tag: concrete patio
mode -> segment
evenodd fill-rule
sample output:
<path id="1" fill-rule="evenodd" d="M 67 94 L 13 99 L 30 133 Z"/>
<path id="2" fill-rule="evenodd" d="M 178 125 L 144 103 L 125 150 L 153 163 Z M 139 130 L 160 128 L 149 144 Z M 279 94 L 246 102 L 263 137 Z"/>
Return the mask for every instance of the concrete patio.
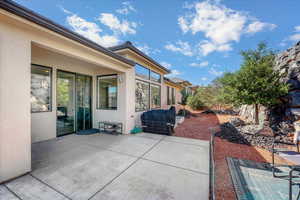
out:
<path id="1" fill-rule="evenodd" d="M 124 135 L 116 136 L 104 134 L 99 134 L 87 136 L 70 135 L 53 140 L 32 144 L 32 164 L 33 168 L 31 173 L 11 181 L 0 186 L 0 200 L 20 199 L 27 200 L 43 199 L 56 200 L 64 199 L 85 200 L 89 199 L 96 200 L 114 200 L 118 199 L 127 200 L 159 200 L 176 199 L 203 200 L 208 199 L 209 183 L 209 143 L 206 141 L 176 137 L 144 133 L 135 135 Z"/>

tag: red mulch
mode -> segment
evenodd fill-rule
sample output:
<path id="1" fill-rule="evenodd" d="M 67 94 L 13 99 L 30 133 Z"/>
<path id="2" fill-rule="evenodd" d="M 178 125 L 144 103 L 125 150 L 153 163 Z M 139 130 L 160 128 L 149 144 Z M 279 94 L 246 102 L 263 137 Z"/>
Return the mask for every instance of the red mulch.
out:
<path id="1" fill-rule="evenodd" d="M 226 160 L 226 157 L 232 157 L 256 161 L 257 162 L 270 162 L 271 158 L 271 154 L 267 151 L 259 148 L 250 146 L 237 144 L 228 142 L 219 138 L 215 138 L 215 143 L 214 156 L 216 169 L 215 174 L 216 182 L 215 188 L 215 192 L 216 200 L 234 200 L 236 199 L 229 171 Z M 192 117 L 188 118 L 181 124 L 175 129 L 175 136 L 191 138 L 205 140 L 210 140 L 211 132 L 208 130 L 213 127 L 218 128 L 220 124 L 226 122 L 232 116 L 226 115 L 202 114 L 198 113 L 194 113 Z M 284 161 L 276 158 L 277 162 L 285 163 Z"/>

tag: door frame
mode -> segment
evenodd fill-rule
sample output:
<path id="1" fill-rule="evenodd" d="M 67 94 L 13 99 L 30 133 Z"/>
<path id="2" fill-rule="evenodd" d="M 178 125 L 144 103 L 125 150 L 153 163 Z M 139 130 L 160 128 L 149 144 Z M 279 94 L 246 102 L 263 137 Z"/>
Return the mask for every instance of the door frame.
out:
<path id="1" fill-rule="evenodd" d="M 56 102 L 56 109 L 55 107 L 56 113 L 56 137 L 59 137 L 76 133 L 77 129 L 77 114 L 76 107 L 77 103 L 76 92 L 77 86 L 76 81 L 77 75 L 86 76 L 91 78 L 90 91 L 90 97 L 91 115 L 91 127 L 93 127 L 93 95 L 94 97 L 93 90 L 93 83 L 94 79 L 92 75 L 88 75 L 86 74 L 73 72 L 65 70 L 57 69 L 56 72 L 56 86 L 55 90 L 56 90 L 55 94 Z M 57 85 L 58 75 L 57 77 L 58 72 L 62 72 L 72 74 L 75 76 L 74 89 L 75 92 L 74 93 L 75 102 L 74 107 L 74 127 L 75 131 L 72 132 L 59 135 L 58 136 L 57 127 Z"/>
<path id="2" fill-rule="evenodd" d="M 76 81 L 77 75 L 85 76 L 91 78 L 90 87 L 90 107 L 91 117 L 90 121 L 91 125 L 91 128 L 93 128 L 93 80 L 94 80 L 92 75 L 88 75 L 80 73 L 75 73 L 75 96 L 76 94 L 77 89 L 76 86 L 77 86 Z M 77 102 L 77 98 L 75 98 L 75 112 L 76 110 L 75 118 L 76 122 L 75 123 L 75 128 L 77 132 L 77 113 L 76 108 Z"/>

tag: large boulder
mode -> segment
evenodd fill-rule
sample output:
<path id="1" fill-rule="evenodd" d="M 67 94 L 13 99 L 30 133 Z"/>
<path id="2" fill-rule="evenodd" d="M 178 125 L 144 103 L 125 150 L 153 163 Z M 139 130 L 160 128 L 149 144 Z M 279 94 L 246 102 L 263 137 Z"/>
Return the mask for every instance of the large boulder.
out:
<path id="1" fill-rule="evenodd" d="M 288 94 L 289 99 L 289 103 L 290 107 L 295 107 L 293 108 L 298 107 L 296 108 L 300 107 L 300 91 L 296 90 L 298 91 L 290 91 Z"/>
<path id="2" fill-rule="evenodd" d="M 300 90 L 300 81 L 296 79 L 291 79 L 287 80 L 287 82 L 290 86 L 290 90 Z"/>

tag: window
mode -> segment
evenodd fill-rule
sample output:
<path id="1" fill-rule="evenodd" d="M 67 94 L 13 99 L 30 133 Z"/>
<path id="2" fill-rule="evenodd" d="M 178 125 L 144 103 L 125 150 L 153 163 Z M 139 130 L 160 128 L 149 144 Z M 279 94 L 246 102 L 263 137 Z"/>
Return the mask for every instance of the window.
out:
<path id="1" fill-rule="evenodd" d="M 150 94 L 150 85 L 149 83 L 137 80 L 136 81 L 135 99 L 136 107 L 136 111 L 144 111 L 149 109 L 150 105 L 149 106 Z"/>
<path id="2" fill-rule="evenodd" d="M 51 111 L 52 107 L 51 106 L 51 94 L 52 82 L 51 75 L 52 77 L 52 72 L 51 68 L 35 65 L 31 65 L 31 112 L 47 112 Z"/>
<path id="3" fill-rule="evenodd" d="M 159 82 L 160 84 L 161 80 L 161 75 L 155 72 L 151 71 L 150 73 L 150 77 L 152 81 Z"/>
<path id="4" fill-rule="evenodd" d="M 160 86 L 152 84 L 151 85 L 151 91 L 150 89 L 151 95 L 151 108 L 160 108 L 161 106 L 161 91 Z"/>
<path id="5" fill-rule="evenodd" d="M 149 69 L 138 64 L 136 64 L 135 68 L 136 78 L 137 76 L 136 83 L 135 99 L 136 105 L 136 109 L 135 107 L 136 112 L 145 111 L 151 108 L 160 108 L 161 106 L 161 89 L 160 85 L 153 83 L 156 82 L 161 83 L 161 75 L 157 73 L 152 71 Z M 138 80 L 141 79 L 143 80 Z"/>
<path id="6" fill-rule="evenodd" d="M 98 102 L 97 108 L 100 109 L 107 109 L 116 110 L 117 108 L 117 97 L 118 83 L 117 85 L 118 80 L 117 75 L 110 75 L 106 76 L 98 76 L 97 78 L 98 94 L 97 92 L 98 99 L 97 104 Z"/>
<path id="7" fill-rule="evenodd" d="M 171 89 L 168 85 L 167 88 L 167 105 L 171 105 L 171 90 L 170 92 Z"/>
<path id="8" fill-rule="evenodd" d="M 149 80 L 150 76 L 150 70 L 140 65 L 136 64 L 135 69 L 136 76 L 140 77 L 140 78 Z"/>
<path id="9" fill-rule="evenodd" d="M 175 98 L 176 100 L 175 95 L 175 88 L 172 88 L 172 105 L 176 104 L 175 103 Z"/>

